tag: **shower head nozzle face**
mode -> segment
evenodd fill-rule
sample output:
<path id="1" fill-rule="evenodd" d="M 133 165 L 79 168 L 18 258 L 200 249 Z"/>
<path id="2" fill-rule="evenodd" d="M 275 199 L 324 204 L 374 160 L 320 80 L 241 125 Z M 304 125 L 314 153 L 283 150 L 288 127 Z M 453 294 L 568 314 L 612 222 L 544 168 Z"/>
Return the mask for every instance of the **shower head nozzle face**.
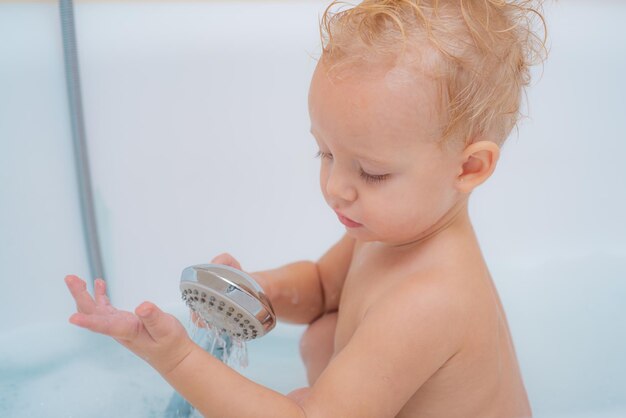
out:
<path id="1" fill-rule="evenodd" d="M 183 270 L 181 277 L 180 287 L 182 298 L 190 308 L 194 311 L 208 324 L 229 335 L 233 338 L 245 341 L 261 337 L 273 329 L 276 323 L 276 317 L 271 304 L 263 292 L 262 288 L 246 273 L 226 265 L 216 264 L 201 264 L 188 267 Z"/>

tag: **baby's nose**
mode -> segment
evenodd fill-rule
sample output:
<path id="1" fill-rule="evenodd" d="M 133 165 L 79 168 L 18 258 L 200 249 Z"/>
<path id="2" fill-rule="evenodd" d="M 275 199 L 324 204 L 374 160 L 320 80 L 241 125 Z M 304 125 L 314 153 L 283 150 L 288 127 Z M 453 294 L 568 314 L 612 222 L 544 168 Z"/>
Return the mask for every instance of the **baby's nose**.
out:
<path id="1" fill-rule="evenodd" d="M 331 172 L 328 176 L 325 186 L 327 196 L 332 199 L 352 202 L 356 200 L 357 192 L 355 188 L 345 176 L 340 173 L 335 172 Z"/>

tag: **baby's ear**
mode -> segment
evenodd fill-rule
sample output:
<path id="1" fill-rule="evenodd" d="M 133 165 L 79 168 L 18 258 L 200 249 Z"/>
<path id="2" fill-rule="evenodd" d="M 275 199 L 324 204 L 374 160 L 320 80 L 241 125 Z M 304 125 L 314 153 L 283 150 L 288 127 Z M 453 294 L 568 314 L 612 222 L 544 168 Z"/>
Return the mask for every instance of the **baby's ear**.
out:
<path id="1" fill-rule="evenodd" d="M 469 193 L 475 188 L 489 178 L 495 169 L 500 153 L 500 148 L 493 142 L 484 140 L 473 143 L 466 147 L 462 154 L 460 172 L 456 180 L 456 186 L 459 191 L 463 193 Z"/>

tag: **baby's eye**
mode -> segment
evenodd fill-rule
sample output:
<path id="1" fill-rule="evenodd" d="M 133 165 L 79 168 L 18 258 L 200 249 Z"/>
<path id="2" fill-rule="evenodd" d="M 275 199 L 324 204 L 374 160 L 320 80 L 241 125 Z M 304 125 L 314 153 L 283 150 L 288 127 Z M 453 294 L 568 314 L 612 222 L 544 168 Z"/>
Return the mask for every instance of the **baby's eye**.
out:
<path id="1" fill-rule="evenodd" d="M 315 158 L 319 158 L 317 157 L 332 159 L 332 154 L 328 153 L 324 153 L 324 152 L 319 151 L 315 154 Z"/>
<path id="2" fill-rule="evenodd" d="M 361 168 L 360 176 L 364 179 L 366 183 L 376 183 L 381 182 L 389 177 L 389 174 L 379 175 L 375 175 L 369 174 L 364 171 Z"/>

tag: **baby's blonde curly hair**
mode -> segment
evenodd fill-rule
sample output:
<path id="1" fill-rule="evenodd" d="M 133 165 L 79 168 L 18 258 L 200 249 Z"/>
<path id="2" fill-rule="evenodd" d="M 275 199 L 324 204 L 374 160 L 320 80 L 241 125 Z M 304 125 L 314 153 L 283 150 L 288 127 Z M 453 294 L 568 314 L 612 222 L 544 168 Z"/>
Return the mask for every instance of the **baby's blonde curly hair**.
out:
<path id="1" fill-rule="evenodd" d="M 418 71 L 434 77 L 440 87 L 442 108 L 446 113 L 446 123 L 441 128 L 440 144 L 468 144 L 478 139 L 490 140 L 501 146 L 519 119 L 521 98 L 530 80 L 529 66 L 543 61 L 546 54 L 546 28 L 540 0 L 366 0 L 356 6 L 333 11 L 338 6 L 353 6 L 343 1 L 335 0 L 326 8 L 320 22 L 320 34 L 323 48 L 322 59 L 327 65 L 329 72 L 353 63 L 349 68 L 375 62 L 397 65 L 401 62 L 414 62 Z"/>

